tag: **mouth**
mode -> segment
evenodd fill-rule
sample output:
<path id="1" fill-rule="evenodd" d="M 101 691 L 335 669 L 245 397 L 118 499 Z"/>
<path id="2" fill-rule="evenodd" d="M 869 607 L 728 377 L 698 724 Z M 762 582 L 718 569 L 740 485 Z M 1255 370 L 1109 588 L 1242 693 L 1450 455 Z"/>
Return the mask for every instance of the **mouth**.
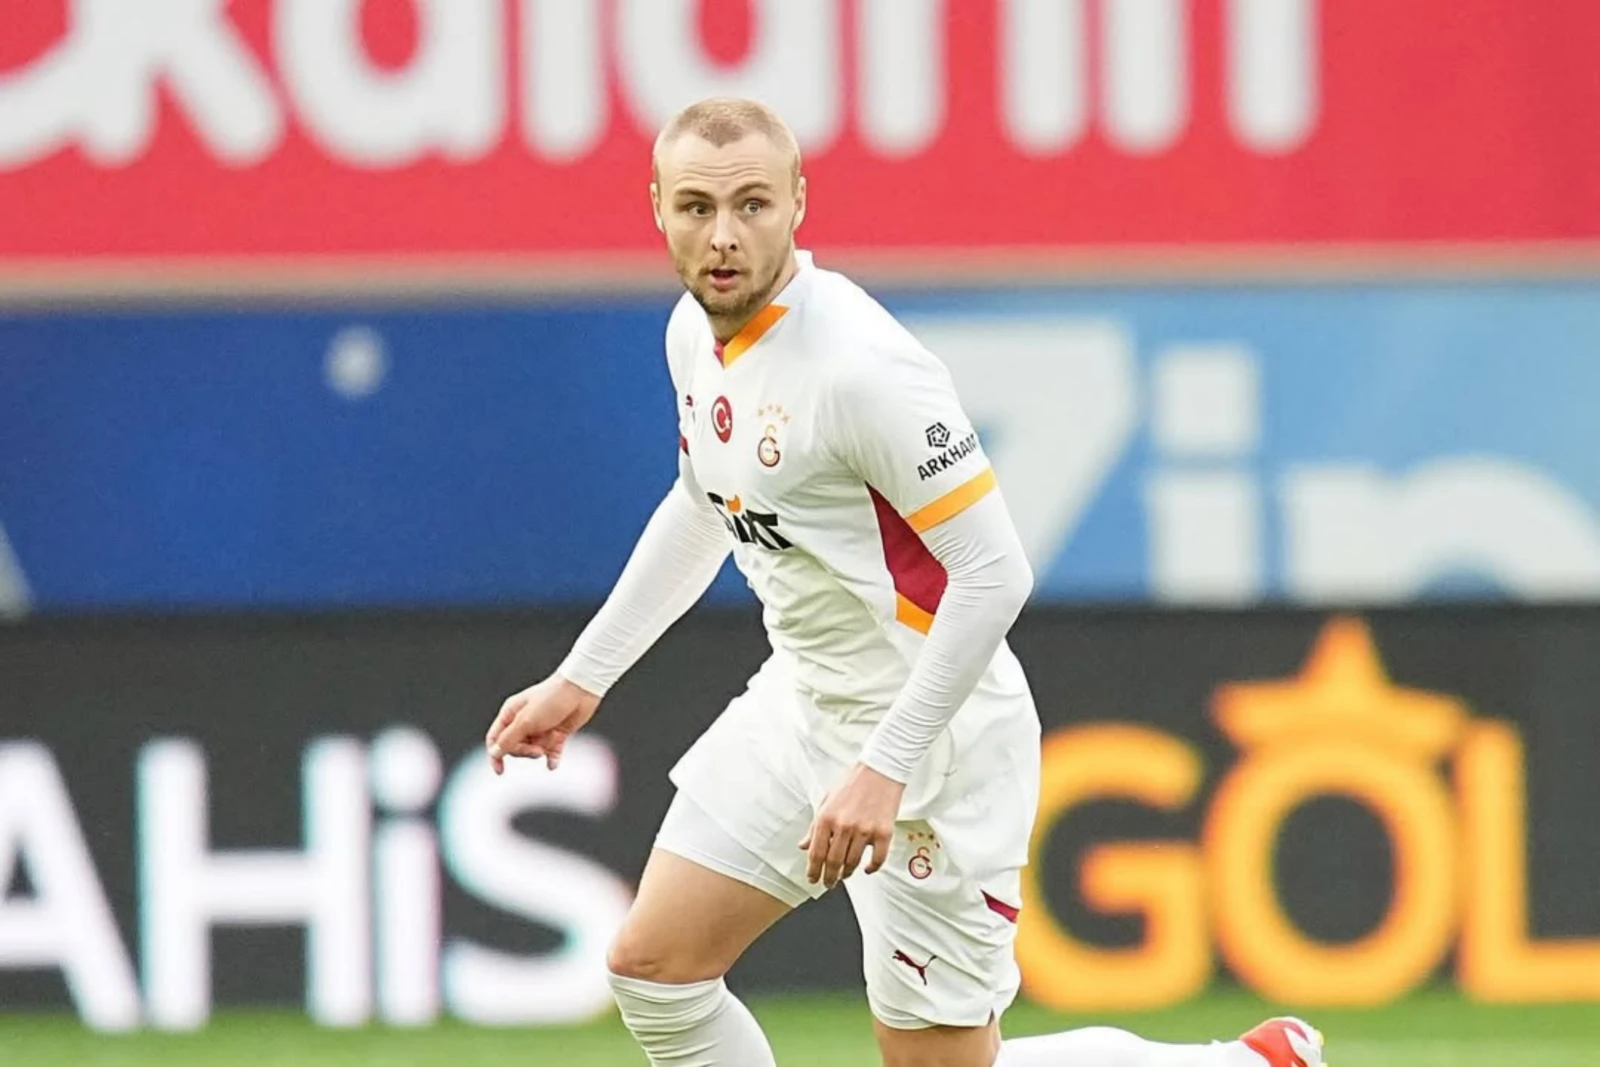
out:
<path id="1" fill-rule="evenodd" d="M 713 287 L 720 291 L 725 291 L 732 288 L 736 284 L 739 277 L 739 272 L 731 268 L 716 268 L 708 272 Z"/>

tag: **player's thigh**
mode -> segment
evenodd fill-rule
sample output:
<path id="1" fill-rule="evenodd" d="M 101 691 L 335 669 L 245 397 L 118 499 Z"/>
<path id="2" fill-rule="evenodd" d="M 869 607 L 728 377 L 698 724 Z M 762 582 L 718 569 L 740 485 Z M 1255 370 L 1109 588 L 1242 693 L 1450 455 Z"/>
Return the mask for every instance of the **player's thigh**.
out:
<path id="1" fill-rule="evenodd" d="M 901 824 L 884 867 L 871 876 L 856 875 L 846 883 L 861 931 L 866 988 L 873 1015 L 895 1042 L 894 1032 L 930 1031 L 919 1038 L 904 1038 L 903 1045 L 948 1045 L 960 1063 L 972 1048 L 982 1048 L 982 1038 L 961 1033 L 986 1030 L 1011 1004 L 1021 983 L 1014 952 L 1021 872 L 1012 869 L 975 876 L 958 868 L 926 824 Z"/>
<path id="2" fill-rule="evenodd" d="M 669 984 L 684 984 L 722 977 L 761 934 L 790 910 L 790 905 L 754 887 L 658 848 L 650 856 L 635 900 L 608 953 L 608 965 L 614 974 Z"/>
<path id="3" fill-rule="evenodd" d="M 638 892 L 608 955 L 608 965 L 615 974 L 672 984 L 709 980 L 725 974 L 755 939 L 808 896 L 746 847 L 739 844 L 682 793 L 673 802 L 643 874 Z"/>

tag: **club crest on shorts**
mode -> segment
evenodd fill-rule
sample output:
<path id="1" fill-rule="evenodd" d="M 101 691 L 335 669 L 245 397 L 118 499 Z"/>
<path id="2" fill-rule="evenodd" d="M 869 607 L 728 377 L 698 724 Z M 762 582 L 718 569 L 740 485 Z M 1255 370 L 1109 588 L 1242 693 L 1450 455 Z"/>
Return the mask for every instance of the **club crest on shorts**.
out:
<path id="1" fill-rule="evenodd" d="M 919 880 L 924 880 L 931 876 L 933 872 L 932 860 L 928 849 L 924 847 L 918 849 L 909 862 L 908 867 L 912 877 Z"/>
<path id="2" fill-rule="evenodd" d="M 779 442 L 779 436 L 782 428 L 790 422 L 790 416 L 780 405 L 770 404 L 758 409 L 756 413 L 758 421 L 762 427 L 762 435 L 757 444 L 756 452 L 758 461 L 763 467 L 770 470 L 776 468 L 782 460 L 782 452 Z"/>
<path id="3" fill-rule="evenodd" d="M 913 879 L 924 880 L 932 876 L 934 872 L 934 854 L 942 847 L 933 833 L 910 832 L 908 838 L 915 850 L 908 863 L 908 870 Z"/>

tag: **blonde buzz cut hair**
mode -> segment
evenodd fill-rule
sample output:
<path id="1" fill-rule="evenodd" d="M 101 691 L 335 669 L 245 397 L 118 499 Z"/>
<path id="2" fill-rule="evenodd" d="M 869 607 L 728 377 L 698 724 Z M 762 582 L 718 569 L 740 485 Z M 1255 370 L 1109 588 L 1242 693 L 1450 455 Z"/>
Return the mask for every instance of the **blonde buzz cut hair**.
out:
<path id="1" fill-rule="evenodd" d="M 797 188 L 801 171 L 801 152 L 791 129 L 774 110 L 759 101 L 732 97 L 716 97 L 698 101 L 677 112 L 660 131 L 652 149 L 652 178 L 659 183 L 659 158 L 666 147 L 682 136 L 692 135 L 720 148 L 754 134 L 763 135 L 788 156 L 792 181 Z"/>

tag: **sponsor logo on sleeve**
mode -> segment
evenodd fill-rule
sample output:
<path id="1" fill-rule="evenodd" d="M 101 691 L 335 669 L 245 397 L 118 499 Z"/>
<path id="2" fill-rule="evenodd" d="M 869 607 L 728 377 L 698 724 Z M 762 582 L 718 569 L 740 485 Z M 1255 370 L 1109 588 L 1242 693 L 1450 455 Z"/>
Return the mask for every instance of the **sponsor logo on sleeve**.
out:
<path id="1" fill-rule="evenodd" d="M 919 480 L 925 481 L 953 467 L 980 450 L 976 432 L 970 432 L 952 443 L 952 433 L 944 423 L 936 423 L 926 428 L 925 435 L 929 447 L 940 449 L 938 453 L 918 466 Z"/>

